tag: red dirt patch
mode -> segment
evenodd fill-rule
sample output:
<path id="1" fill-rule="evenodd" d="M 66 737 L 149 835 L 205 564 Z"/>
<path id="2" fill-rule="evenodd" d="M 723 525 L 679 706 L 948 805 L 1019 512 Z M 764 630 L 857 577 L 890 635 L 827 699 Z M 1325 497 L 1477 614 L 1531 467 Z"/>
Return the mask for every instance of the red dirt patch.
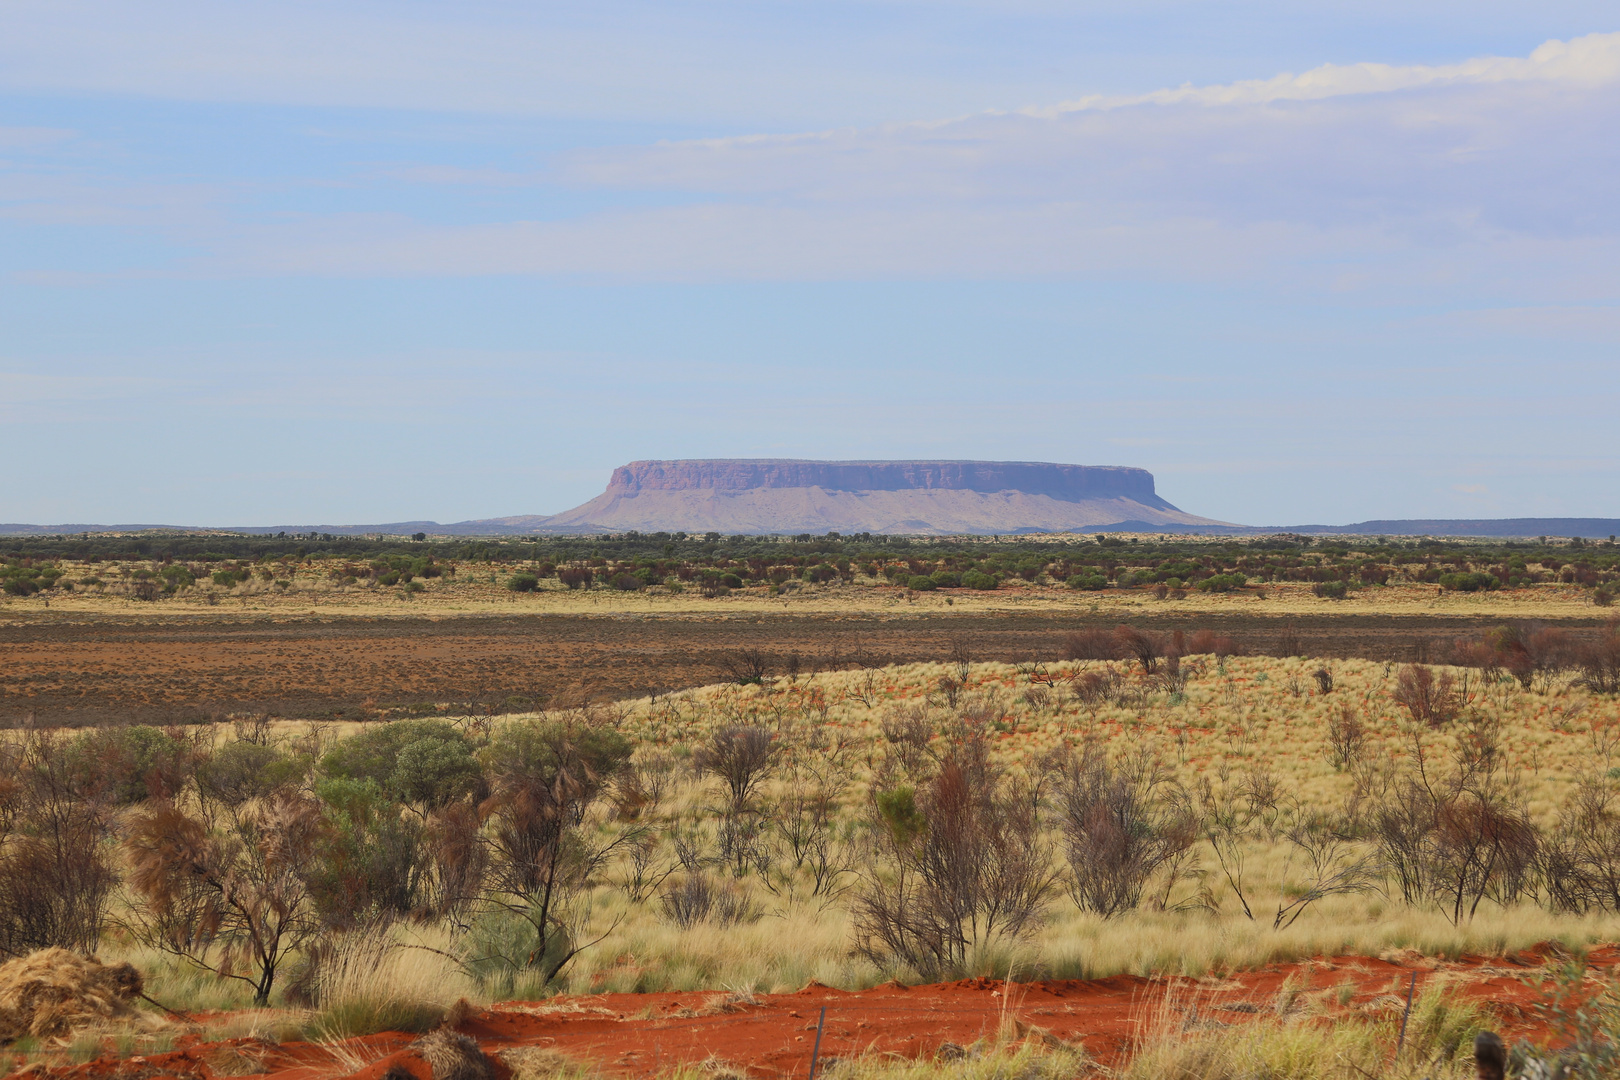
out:
<path id="1" fill-rule="evenodd" d="M 766 1077 L 803 1076 L 808 1070 L 818 1020 L 825 1006 L 822 1060 L 878 1053 L 912 1058 L 935 1055 L 945 1042 L 964 1046 L 995 1037 L 1005 1022 L 1020 1036 L 1082 1047 L 1101 1064 L 1113 1063 L 1129 1050 L 1142 1024 L 1172 996 L 1168 1007 L 1229 1023 L 1273 1011 L 1286 983 L 1303 998 L 1319 994 L 1329 1014 L 1398 1016 L 1413 972 L 1419 993 L 1436 978 L 1451 979 L 1465 995 L 1482 1002 L 1506 1041 L 1545 1036 L 1537 1021 L 1538 981 L 1566 954 L 1554 945 L 1503 957 L 1468 957 L 1446 962 L 1409 954 L 1382 959 L 1351 956 L 1320 958 L 1215 978 L 1115 976 L 1098 980 L 1015 983 L 983 978 L 910 988 L 894 983 L 852 993 L 814 984 L 796 993 L 758 996 L 750 1001 L 714 992 L 562 996 L 541 1002 L 508 1002 L 470 1014 L 457 1029 L 474 1038 L 506 1074 L 501 1055 L 531 1049 L 551 1051 L 618 1076 L 652 1076 L 711 1059 Z M 160 1076 L 206 1080 L 253 1075 L 273 1080 L 378 1080 L 396 1063 L 421 1080 L 431 1080 L 426 1064 L 409 1046 L 413 1037 L 391 1033 L 347 1041 L 337 1048 L 305 1043 L 274 1044 L 255 1040 L 187 1044 L 168 1054 L 34 1070 L 55 1080 L 151 1080 Z M 1612 970 L 1620 961 L 1620 947 L 1606 946 L 1587 955 L 1590 966 Z"/>

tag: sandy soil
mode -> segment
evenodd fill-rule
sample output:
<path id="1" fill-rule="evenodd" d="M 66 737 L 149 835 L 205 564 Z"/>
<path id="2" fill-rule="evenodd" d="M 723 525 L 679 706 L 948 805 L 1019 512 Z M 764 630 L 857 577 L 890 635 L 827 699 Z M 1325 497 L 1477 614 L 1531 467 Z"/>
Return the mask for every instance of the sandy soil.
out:
<path id="1" fill-rule="evenodd" d="M 1538 980 L 1557 950 L 1547 947 L 1505 957 L 1467 957 L 1445 962 L 1411 955 L 1324 958 L 1206 979 L 1115 977 L 1100 980 L 1022 983 L 983 979 L 914 987 L 889 984 L 862 992 L 843 992 L 814 984 L 794 994 L 762 995 L 748 1002 L 718 993 L 609 994 L 552 998 L 544 1002 L 509 1002 L 471 1013 L 460 1025 L 505 1071 L 525 1053 L 545 1051 L 620 1077 L 657 1076 L 685 1063 L 722 1062 L 761 1077 L 803 1076 L 807 1072 L 821 1009 L 826 1008 L 821 1061 L 878 1053 L 918 1058 L 992 1039 L 1007 1025 L 1015 1037 L 1082 1047 L 1098 1065 L 1117 1064 L 1157 1013 L 1198 1023 L 1237 1024 L 1275 1011 L 1286 983 L 1300 989 L 1291 1006 L 1331 1022 L 1336 1015 L 1398 1017 L 1413 973 L 1419 993 L 1437 979 L 1453 980 L 1464 994 L 1481 1002 L 1506 1040 L 1547 1036 L 1537 1017 Z M 175 1052 L 125 1060 L 108 1057 L 84 1064 L 37 1069 L 34 1074 L 69 1080 L 149 1080 L 160 1075 L 204 1080 L 257 1074 L 272 1080 L 326 1080 L 346 1076 L 377 1080 L 394 1064 L 424 1080 L 432 1078 L 408 1035 L 385 1034 L 333 1044 L 273 1043 L 249 1038 L 207 1043 L 195 1035 L 184 1037 Z M 1620 958 L 1620 949 L 1605 947 L 1587 957 L 1593 967 L 1612 970 Z"/>

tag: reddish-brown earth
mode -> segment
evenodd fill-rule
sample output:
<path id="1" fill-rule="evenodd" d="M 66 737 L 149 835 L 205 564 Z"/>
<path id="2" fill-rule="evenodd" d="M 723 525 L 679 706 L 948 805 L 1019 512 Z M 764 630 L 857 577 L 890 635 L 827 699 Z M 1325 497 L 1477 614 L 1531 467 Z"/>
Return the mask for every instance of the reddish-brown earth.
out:
<path id="1" fill-rule="evenodd" d="M 760 648 L 779 660 L 796 652 L 807 668 L 944 659 L 959 640 L 980 660 L 1052 659 L 1059 656 L 1064 632 L 1088 625 L 1112 626 L 1119 620 L 1011 611 L 997 614 L 883 614 L 541 615 L 467 617 L 237 616 L 15 615 L 0 624 L 0 725 L 141 722 L 189 722 L 232 712 L 262 712 L 287 716 L 362 716 L 429 703 L 477 703 L 497 706 L 513 697 L 530 700 L 584 691 L 594 697 L 627 697 L 716 681 L 724 659 L 744 647 Z M 1218 614 L 1131 615 L 1132 624 L 1156 630 L 1207 628 L 1233 637 L 1250 652 L 1274 653 L 1287 624 L 1309 655 L 1401 660 L 1437 658 L 1453 639 L 1477 633 L 1498 620 L 1375 615 L 1274 617 Z M 1579 633 L 1597 620 L 1565 620 L 1561 624 Z"/>
<path id="2" fill-rule="evenodd" d="M 1398 1017 L 1413 973 L 1419 994 L 1436 979 L 1446 979 L 1479 1003 L 1507 1042 L 1550 1036 L 1538 1008 L 1548 964 L 1564 955 L 1553 945 L 1507 957 L 1473 957 L 1440 962 L 1413 954 L 1389 959 L 1331 957 L 1206 979 L 1118 976 L 1096 980 L 1021 983 L 982 979 L 913 987 L 889 984 L 862 992 L 844 992 L 814 984 L 794 994 L 761 995 L 747 1002 L 716 992 L 565 996 L 542 1002 L 508 1002 L 469 1014 L 458 1026 L 491 1056 L 504 1080 L 514 1056 L 540 1049 L 623 1078 L 665 1075 L 680 1066 L 713 1060 L 761 1077 L 793 1077 L 807 1074 L 821 1010 L 826 1007 L 822 1061 L 873 1054 L 933 1058 L 947 1042 L 961 1048 L 1010 1030 L 1013 1037 L 1080 1047 L 1101 1066 L 1119 1062 L 1157 1015 L 1166 1013 L 1206 1026 L 1241 1023 L 1274 1011 L 1286 985 L 1298 991 L 1297 1002 L 1318 994 L 1324 1016 Z M 34 1070 L 55 1080 L 146 1080 L 169 1076 L 197 1080 L 254 1075 L 273 1080 L 378 1080 L 395 1064 L 423 1080 L 431 1073 L 406 1034 L 381 1034 L 332 1046 L 244 1039 L 210 1043 L 188 1035 L 172 1053 Z M 1611 971 L 1620 961 L 1620 948 L 1606 946 L 1587 956 L 1593 968 Z"/>

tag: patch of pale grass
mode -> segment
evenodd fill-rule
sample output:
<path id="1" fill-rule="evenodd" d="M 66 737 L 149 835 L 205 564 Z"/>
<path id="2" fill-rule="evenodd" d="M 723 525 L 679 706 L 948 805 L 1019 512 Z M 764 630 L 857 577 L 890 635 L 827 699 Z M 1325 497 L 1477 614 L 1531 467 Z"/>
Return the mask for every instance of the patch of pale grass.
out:
<path id="1" fill-rule="evenodd" d="M 1324 1018 L 1293 1009 L 1297 994 L 1285 987 L 1274 1006 L 1251 1021 L 1227 1022 L 1215 1019 L 1198 992 L 1170 992 L 1157 1001 L 1141 1019 L 1142 1040 L 1116 1075 L 1118 1080 L 1321 1080 L 1353 1076 L 1383 1077 L 1389 1080 L 1461 1080 L 1474 1076 L 1471 1054 L 1472 1037 L 1481 1027 L 1482 1014 L 1450 987 L 1437 982 L 1414 1003 L 1404 1042 L 1398 1045 L 1398 1021 L 1380 1019 Z"/>
<path id="2" fill-rule="evenodd" d="M 360 930 L 335 938 L 317 968 L 314 989 L 319 1011 L 310 1024 L 312 1030 L 325 1038 L 338 1038 L 389 1030 L 423 1032 L 437 1024 L 457 999 L 477 997 L 478 987 L 453 951 L 455 943 L 444 928 L 395 926 L 383 931 Z"/>

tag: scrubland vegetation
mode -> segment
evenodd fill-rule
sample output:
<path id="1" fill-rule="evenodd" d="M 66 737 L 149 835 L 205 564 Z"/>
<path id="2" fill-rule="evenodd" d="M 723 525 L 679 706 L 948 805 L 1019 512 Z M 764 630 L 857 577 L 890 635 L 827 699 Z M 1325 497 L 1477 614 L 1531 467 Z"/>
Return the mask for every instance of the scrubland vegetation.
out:
<path id="1" fill-rule="evenodd" d="M 734 537 L 631 533 L 619 536 L 530 538 L 526 540 L 413 541 L 317 536 L 286 538 L 175 534 L 5 539 L 0 586 L 10 598 L 80 595 L 154 602 L 299 595 L 473 596 L 501 590 L 517 593 L 599 591 L 717 598 L 737 593 L 778 596 L 826 585 L 896 589 L 909 593 L 960 590 L 979 594 L 1057 590 L 1083 595 L 1136 595 L 1171 601 L 1195 594 L 1258 594 L 1273 586 L 1302 586 L 1324 601 L 1374 595 L 1390 586 L 1429 586 L 1437 593 L 1538 592 L 1608 606 L 1620 577 L 1620 552 L 1612 540 L 1480 543 L 1436 540 L 1359 540 L 1265 537 L 1238 539 L 1174 538 L 917 539 L 867 536 Z"/>
<path id="2" fill-rule="evenodd" d="M 15 954 L 53 945 L 134 961 L 155 998 L 180 1009 L 274 1004 L 309 1008 L 332 1031 L 427 1024 L 455 998 L 535 997 L 560 990 L 794 989 L 811 980 L 848 988 L 977 974 L 1066 977 L 1162 972 L 1202 975 L 1299 956 L 1414 949 L 1429 955 L 1509 951 L 1553 939 L 1577 949 L 1620 932 L 1620 633 L 1577 646 L 1551 628 L 1519 625 L 1456 645 L 1457 667 L 1249 656 L 1216 634 L 1160 636 L 1129 628 L 1071 634 L 1061 663 L 978 664 L 961 649 L 949 662 L 800 674 L 762 653 L 737 656 L 731 683 L 647 699 L 518 716 L 321 726 L 244 718 L 227 726 L 10 732 L 0 751 L 0 949 Z"/>

